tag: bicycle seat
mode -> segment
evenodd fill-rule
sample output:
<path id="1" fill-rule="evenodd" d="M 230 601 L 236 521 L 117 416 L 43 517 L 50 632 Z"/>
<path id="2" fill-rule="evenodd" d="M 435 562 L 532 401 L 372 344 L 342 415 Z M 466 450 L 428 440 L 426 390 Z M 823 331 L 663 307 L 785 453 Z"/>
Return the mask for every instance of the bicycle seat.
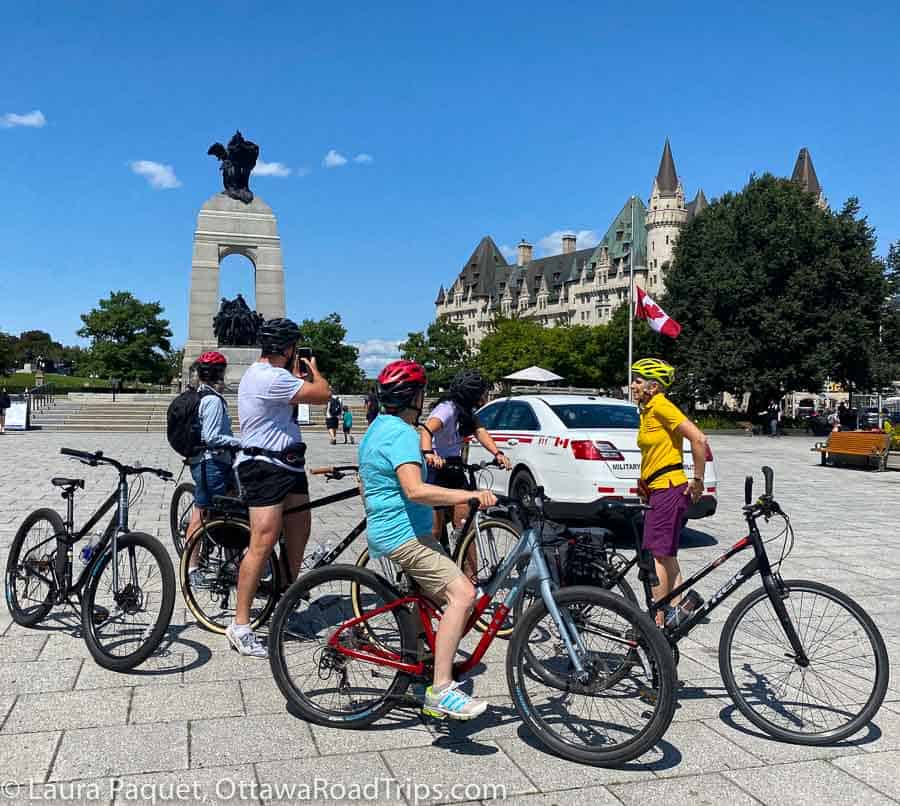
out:
<path id="1" fill-rule="evenodd" d="M 57 487 L 73 489 L 77 487 L 84 489 L 84 479 L 79 479 L 60 477 L 55 477 L 51 479 L 51 484 Z"/>
<path id="2" fill-rule="evenodd" d="M 211 508 L 217 511 L 228 513 L 247 513 L 248 509 L 246 502 L 240 498 L 228 496 L 213 496 L 211 500 Z"/>

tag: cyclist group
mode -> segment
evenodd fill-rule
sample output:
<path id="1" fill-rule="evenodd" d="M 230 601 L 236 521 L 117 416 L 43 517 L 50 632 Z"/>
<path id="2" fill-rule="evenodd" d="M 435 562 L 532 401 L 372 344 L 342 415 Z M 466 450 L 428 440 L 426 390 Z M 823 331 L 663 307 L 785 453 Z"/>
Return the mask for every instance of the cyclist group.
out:
<path id="1" fill-rule="evenodd" d="M 463 371 L 421 424 L 427 380 L 425 370 L 416 362 L 401 360 L 389 364 L 378 377 L 376 387 L 378 410 L 359 446 L 359 475 L 367 520 L 369 554 L 374 560 L 385 555 L 402 567 L 426 595 L 444 605 L 435 641 L 434 680 L 426 691 L 425 714 L 468 720 L 483 713 L 487 705 L 462 691 L 452 676 L 453 660 L 477 593 L 470 579 L 447 554 L 439 541 L 444 529 L 442 509 L 450 509 L 454 526 L 459 527 L 474 496 L 483 509 L 497 504 L 490 490 L 470 491 L 459 460 L 466 439 L 478 440 L 503 469 L 512 465 L 479 421 L 475 411 L 486 402 L 488 385 L 476 370 Z M 284 516 L 284 510 L 309 502 L 304 460 L 305 448 L 293 411 L 297 403 L 327 404 L 333 397 L 328 383 L 318 370 L 315 358 L 298 355 L 299 326 L 287 318 L 265 321 L 260 334 L 261 356 L 242 377 L 237 395 L 241 438 L 236 440 L 222 393 L 227 362 L 219 352 L 204 353 L 197 362 L 199 404 L 195 426 L 199 451 L 189 459 L 195 484 L 195 507 L 187 536 L 197 529 L 214 496 L 225 495 L 235 481 L 249 509 L 251 544 L 240 563 L 235 618 L 225 632 L 230 645 L 242 655 L 265 659 L 268 650 L 250 627 L 250 606 L 283 528 L 292 580 L 299 575 L 312 521 L 308 510 Z M 676 558 L 678 536 L 688 502 L 701 496 L 706 438 L 664 394 L 674 379 L 674 368 L 655 358 L 634 363 L 632 391 L 642 410 L 638 440 L 642 455 L 641 474 L 651 506 L 644 542 L 655 557 L 659 586 L 653 589 L 655 599 L 662 599 L 682 581 Z M 696 478 L 688 481 L 681 466 L 681 439 L 691 442 Z"/>

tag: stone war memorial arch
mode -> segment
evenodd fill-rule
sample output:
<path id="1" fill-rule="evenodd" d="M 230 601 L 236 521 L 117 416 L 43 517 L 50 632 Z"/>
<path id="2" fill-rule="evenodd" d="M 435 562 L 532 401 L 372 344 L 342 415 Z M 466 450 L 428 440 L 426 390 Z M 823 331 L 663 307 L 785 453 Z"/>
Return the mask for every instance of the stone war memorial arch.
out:
<path id="1" fill-rule="evenodd" d="M 265 319 L 285 316 L 284 268 L 276 218 L 271 208 L 249 190 L 248 181 L 258 153 L 258 147 L 242 138 L 239 131 L 226 149 L 216 142 L 208 151 L 221 159 L 225 190 L 209 198 L 200 209 L 194 234 L 189 307 L 188 339 L 185 346 L 182 380 L 187 385 L 190 366 L 204 351 L 217 350 L 225 354 L 229 364 L 225 382 L 235 386 L 243 373 L 259 356 L 259 347 L 221 344 L 214 330 L 213 321 L 220 307 L 220 266 L 223 259 L 234 254 L 245 256 L 253 265 L 256 310 Z"/>

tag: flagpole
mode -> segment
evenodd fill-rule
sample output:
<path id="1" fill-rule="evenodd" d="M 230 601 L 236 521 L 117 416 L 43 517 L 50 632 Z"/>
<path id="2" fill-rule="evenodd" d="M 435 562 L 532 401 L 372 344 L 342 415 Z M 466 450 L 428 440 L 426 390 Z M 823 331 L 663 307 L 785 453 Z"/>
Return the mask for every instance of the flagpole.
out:
<path id="1" fill-rule="evenodd" d="M 633 363 L 633 330 L 634 308 L 634 277 L 633 275 L 634 263 L 635 233 L 634 194 L 631 198 L 631 237 L 630 254 L 629 277 L 629 287 L 628 302 L 629 306 L 628 325 L 628 342 L 626 376 L 626 386 L 628 389 L 628 398 L 630 401 L 631 396 L 630 389 L 631 367 Z"/>

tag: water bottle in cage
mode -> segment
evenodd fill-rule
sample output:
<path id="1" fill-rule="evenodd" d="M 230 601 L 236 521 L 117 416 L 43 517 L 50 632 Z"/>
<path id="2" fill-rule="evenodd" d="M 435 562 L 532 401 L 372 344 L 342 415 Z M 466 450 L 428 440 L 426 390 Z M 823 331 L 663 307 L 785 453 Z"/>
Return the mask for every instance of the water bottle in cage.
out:
<path id="1" fill-rule="evenodd" d="M 97 549 L 102 540 L 103 536 L 99 534 L 92 534 L 81 549 L 78 555 L 81 563 L 82 568 L 88 567 L 93 559 Z"/>
<path id="2" fill-rule="evenodd" d="M 332 545 L 329 541 L 323 544 L 317 544 L 312 551 L 304 559 L 302 567 L 305 571 L 313 568 L 326 556 L 332 551 Z"/>

